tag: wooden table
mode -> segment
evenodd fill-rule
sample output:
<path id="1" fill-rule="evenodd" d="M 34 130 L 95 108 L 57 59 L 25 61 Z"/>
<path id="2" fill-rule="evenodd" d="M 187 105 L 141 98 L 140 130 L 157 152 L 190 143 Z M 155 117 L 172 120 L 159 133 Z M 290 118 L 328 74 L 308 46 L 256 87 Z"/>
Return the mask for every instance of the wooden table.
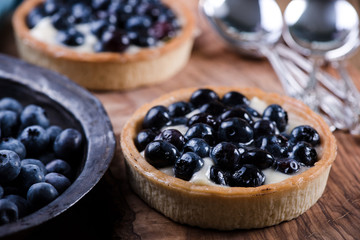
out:
<path id="1" fill-rule="evenodd" d="M 225 232 L 203 229 L 177 224 L 149 207 L 133 193 L 128 184 L 119 147 L 115 158 L 101 182 L 81 201 L 65 213 L 22 237 L 26 239 L 39 239 L 51 237 L 53 239 L 75 238 L 82 239 L 219 239 L 227 238 L 234 239 L 244 238 L 251 239 L 360 239 L 360 139 L 338 130 L 335 134 L 338 142 L 338 155 L 330 174 L 327 187 L 321 199 L 308 211 L 296 219 L 268 228 L 246 231 L 242 230 Z M 190 62 L 181 72 L 165 83 L 150 87 L 124 92 L 94 92 L 104 105 L 111 119 L 117 139 L 125 122 L 138 107 L 165 93 L 182 87 L 214 85 L 247 86 L 257 87 L 269 91 L 283 93 L 281 86 L 270 65 L 264 60 L 254 60 L 243 58 L 232 51 L 215 35 L 196 11 L 196 2 L 185 0 L 197 15 L 199 30 Z M 15 56 L 17 55 L 12 36 L 12 30 L 10 24 L 5 24 L 0 29 L 0 52 Z M 359 87 L 359 75 L 358 71 L 350 67 L 350 72 Z"/>

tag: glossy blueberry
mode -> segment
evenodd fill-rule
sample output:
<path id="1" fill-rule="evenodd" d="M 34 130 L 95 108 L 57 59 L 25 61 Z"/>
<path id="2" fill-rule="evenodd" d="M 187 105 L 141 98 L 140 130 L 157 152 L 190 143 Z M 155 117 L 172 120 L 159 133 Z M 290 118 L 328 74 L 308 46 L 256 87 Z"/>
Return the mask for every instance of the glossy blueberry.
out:
<path id="1" fill-rule="evenodd" d="M 275 158 L 288 157 L 289 143 L 287 139 L 281 135 L 270 135 L 268 136 L 263 136 L 255 140 L 255 147 L 265 150 L 272 154 Z"/>
<path id="2" fill-rule="evenodd" d="M 266 151 L 260 149 L 256 149 L 254 150 L 250 150 L 245 152 L 242 156 L 242 162 L 248 164 L 252 164 L 259 168 L 260 169 L 264 169 L 268 168 L 272 166 L 274 162 L 274 157 Z"/>
<path id="3" fill-rule="evenodd" d="M 20 159 L 18 155 L 14 152 L 9 150 L 0 150 L 0 183 L 5 183 L 9 182 L 13 180 L 19 175 L 21 167 L 20 163 Z"/>
<path id="4" fill-rule="evenodd" d="M 38 166 L 43 173 L 46 174 L 47 172 L 46 168 L 45 167 L 44 163 L 37 159 L 25 159 L 21 160 L 21 166 L 28 165 L 28 164 L 32 164 Z"/>
<path id="5" fill-rule="evenodd" d="M 300 168 L 300 164 L 294 159 L 290 158 L 279 158 L 275 160 L 274 167 L 276 171 L 278 171 L 282 172 L 286 174 L 289 174 L 297 172 Z"/>
<path id="6" fill-rule="evenodd" d="M 205 104 L 200 107 L 199 111 L 205 113 L 206 113 L 213 116 L 217 116 L 221 114 L 228 109 L 228 108 L 219 101 L 213 101 L 209 103 L 207 103 Z"/>
<path id="7" fill-rule="evenodd" d="M 186 143 L 183 149 L 184 152 L 193 152 L 203 158 L 209 156 L 210 148 L 209 144 L 203 139 L 199 138 L 193 138 L 186 142 Z"/>
<path id="8" fill-rule="evenodd" d="M 210 169 L 210 180 L 217 184 L 225 186 L 229 186 L 230 184 L 231 175 L 230 172 L 222 170 L 218 167 L 216 166 L 212 166 Z"/>
<path id="9" fill-rule="evenodd" d="M 92 0 L 91 3 L 92 8 L 96 10 L 101 10 L 99 9 L 103 10 L 107 9 L 109 6 L 111 1 L 109 0 Z"/>
<path id="10" fill-rule="evenodd" d="M 14 151 L 18 155 L 20 159 L 24 159 L 26 155 L 26 149 L 24 145 L 18 140 L 10 137 L 11 138 L 4 138 L 0 139 L 0 150 L 9 150 Z"/>
<path id="11" fill-rule="evenodd" d="M 4 189 L 0 184 L 0 200 L 3 196 L 4 194 Z"/>
<path id="12" fill-rule="evenodd" d="M 59 194 L 63 193 L 71 184 L 70 180 L 66 177 L 63 175 L 58 173 L 52 172 L 53 173 L 48 173 L 45 177 L 45 182 L 49 183 L 53 186 L 55 187 Z"/>
<path id="13" fill-rule="evenodd" d="M 58 0 L 47 0 L 43 3 L 44 5 L 44 9 L 47 15 L 52 15 L 62 7 L 63 2 Z"/>
<path id="14" fill-rule="evenodd" d="M 157 22 L 150 27 L 148 31 L 149 35 L 159 40 L 163 39 L 167 37 L 171 38 L 172 37 L 175 35 L 175 30 L 176 30 L 172 24 L 168 22 L 162 21 L 164 22 Z"/>
<path id="15" fill-rule="evenodd" d="M 157 140 L 148 144 L 145 150 L 145 159 L 152 165 L 157 168 L 165 167 L 173 165 L 175 162 L 180 156 L 180 154 L 176 147 L 170 143 L 161 140 Z"/>
<path id="16" fill-rule="evenodd" d="M 213 160 L 215 165 L 224 170 L 235 170 L 239 168 L 241 163 L 241 156 L 237 148 L 234 144 L 227 142 L 222 142 L 214 146 L 214 147 L 211 152 L 210 155 Z"/>
<path id="17" fill-rule="evenodd" d="M 265 175 L 256 166 L 249 164 L 244 164 L 239 170 L 235 171 L 232 175 L 231 182 L 231 186 L 238 187 L 255 187 L 263 185 L 265 181 Z"/>
<path id="18" fill-rule="evenodd" d="M 13 111 L 19 114 L 22 112 L 23 108 L 22 104 L 20 102 L 13 98 L 9 97 L 5 97 L 0 100 L 0 110 L 8 110 Z"/>
<path id="19" fill-rule="evenodd" d="M 226 105 L 229 106 L 233 107 L 238 106 L 249 105 L 250 102 L 248 98 L 247 98 L 242 94 L 238 92 L 234 91 L 229 91 L 231 92 L 226 93 L 223 97 L 221 101 Z"/>
<path id="20" fill-rule="evenodd" d="M 205 140 L 210 146 L 213 146 L 215 144 L 216 140 L 215 131 L 209 125 L 202 123 L 196 123 L 189 128 L 185 134 L 185 139 L 189 140 L 193 138 L 201 138 Z"/>
<path id="21" fill-rule="evenodd" d="M 253 126 L 254 134 L 254 139 L 256 139 L 262 136 L 273 135 L 275 135 L 276 131 L 276 126 L 274 122 L 269 120 L 259 119 L 261 120 L 256 121 Z"/>
<path id="22" fill-rule="evenodd" d="M 237 107 L 226 111 L 219 116 L 220 120 L 223 121 L 227 119 L 235 117 L 240 118 L 248 122 L 250 125 L 253 124 L 254 121 L 252 117 L 247 111 L 247 110 L 241 107 Z"/>
<path id="23" fill-rule="evenodd" d="M 133 31 L 137 31 L 145 29 L 148 29 L 152 24 L 152 19 L 146 16 L 131 16 L 127 21 L 125 26 L 126 30 Z"/>
<path id="24" fill-rule="evenodd" d="M 245 106 L 245 108 L 250 115 L 255 118 L 261 118 L 262 116 L 258 111 L 253 108 L 249 106 Z"/>
<path id="25" fill-rule="evenodd" d="M 217 129 L 220 123 L 217 119 L 217 118 L 212 115 L 210 115 L 206 113 L 198 113 L 189 118 L 187 122 L 187 126 L 191 126 L 197 123 L 202 123 L 206 124 L 210 126 L 214 129 Z"/>
<path id="26" fill-rule="evenodd" d="M 277 127 L 280 132 L 283 132 L 286 128 L 288 121 L 288 117 L 287 113 L 281 106 L 276 104 L 271 104 L 273 105 L 270 105 L 264 110 L 263 115 L 263 119 L 270 120 L 275 122 Z"/>
<path id="27" fill-rule="evenodd" d="M 316 130 L 310 126 L 306 125 L 296 126 L 291 132 L 290 137 L 291 142 L 295 143 L 300 141 L 304 141 L 310 144 L 314 147 L 320 144 L 320 136 Z"/>
<path id="28" fill-rule="evenodd" d="M 30 187 L 32 185 L 36 183 L 43 182 L 44 182 L 45 178 L 44 173 L 37 165 L 31 164 L 26 164 L 21 166 L 21 170 L 16 180 L 20 185 L 22 189 L 27 191 Z"/>
<path id="29" fill-rule="evenodd" d="M 26 127 L 33 125 L 38 125 L 44 128 L 45 128 L 49 127 L 50 123 L 50 122 L 47 116 L 45 109 L 37 105 L 31 104 L 25 107 L 20 116 L 21 127 L 24 129 Z"/>
<path id="30" fill-rule="evenodd" d="M 153 37 L 148 35 L 146 31 L 140 31 L 137 33 L 137 37 L 132 39 L 131 42 L 132 43 L 140 47 L 146 47 L 155 46 L 156 44 L 156 39 Z"/>
<path id="31" fill-rule="evenodd" d="M 170 143 L 173 145 L 180 151 L 182 150 L 185 144 L 185 139 L 181 132 L 175 129 L 167 129 L 163 131 L 162 131 L 160 135 L 157 138 L 156 136 L 156 140 L 162 140 Z"/>
<path id="32" fill-rule="evenodd" d="M 53 145 L 53 149 L 55 154 L 58 158 L 67 159 L 76 159 L 79 155 L 81 152 L 82 141 L 82 137 L 81 133 L 77 130 L 72 128 L 67 128 L 60 133 L 55 140 Z"/>
<path id="33" fill-rule="evenodd" d="M 24 198 L 22 196 L 18 195 L 11 194 L 4 197 L 4 199 L 10 200 L 12 202 L 17 206 L 18 210 L 18 214 L 19 218 L 20 218 L 28 214 L 29 210 L 29 206 L 28 201 Z"/>
<path id="34" fill-rule="evenodd" d="M 3 225 L 12 222 L 16 221 L 19 217 L 18 208 L 15 203 L 14 203 L 8 199 L 0 199 L 0 225 Z"/>
<path id="35" fill-rule="evenodd" d="M 159 129 L 165 125 L 170 119 L 170 116 L 167 108 L 159 105 L 160 106 L 155 106 L 150 109 L 147 113 L 143 121 L 143 127 L 144 129 L 151 128 Z"/>
<path id="36" fill-rule="evenodd" d="M 300 162 L 306 165 L 307 166 L 312 166 L 317 162 L 318 158 L 316 150 L 312 147 L 312 145 L 306 142 L 298 142 L 292 149 L 290 156 L 299 162 Z"/>
<path id="37" fill-rule="evenodd" d="M 135 139 L 135 144 L 139 152 L 143 151 L 149 143 L 153 141 L 155 139 L 156 135 L 151 129 L 142 129 L 137 135 Z"/>
<path id="38" fill-rule="evenodd" d="M 190 103 L 192 103 L 195 107 L 199 107 L 207 103 L 209 103 L 213 101 L 219 101 L 219 96 L 213 90 L 207 89 L 199 89 L 192 94 L 190 98 Z"/>
<path id="39" fill-rule="evenodd" d="M 221 123 L 219 128 L 218 131 L 218 137 L 220 141 L 233 142 L 247 143 L 253 140 L 253 131 L 252 127 L 248 124 L 248 122 L 240 118 L 233 117 L 235 118 L 230 118 L 225 120 Z"/>
<path id="40" fill-rule="evenodd" d="M 101 20 L 93 21 L 90 24 L 90 29 L 92 33 L 100 39 L 105 30 L 109 27 L 109 23 L 106 20 L 102 19 Z"/>
<path id="41" fill-rule="evenodd" d="M 61 8 L 61 9 L 51 16 L 51 22 L 54 27 L 58 30 L 64 30 L 69 28 L 75 22 L 75 18 L 74 17 L 70 15 L 69 11 L 65 8 Z"/>
<path id="42" fill-rule="evenodd" d="M 76 2 L 78 3 L 73 4 L 71 8 L 71 13 L 74 18 L 75 18 L 75 23 L 85 23 L 89 21 L 91 16 L 92 16 L 92 10 L 88 3 Z"/>
<path id="43" fill-rule="evenodd" d="M 186 102 L 182 101 L 180 101 L 169 105 L 168 107 L 169 115 L 172 117 L 180 117 L 184 116 L 189 113 L 191 112 L 192 108 L 190 104 Z"/>
<path id="44" fill-rule="evenodd" d="M 14 136 L 17 132 L 19 128 L 19 120 L 18 115 L 16 112 L 9 110 L 0 110 L 0 124 L 1 136 L 4 137 L 9 137 Z"/>
<path id="45" fill-rule="evenodd" d="M 26 22 L 29 29 L 33 28 L 42 18 L 46 16 L 46 13 L 43 6 L 39 5 L 41 6 L 39 6 L 35 8 L 31 11 L 30 12 L 26 18 Z"/>
<path id="46" fill-rule="evenodd" d="M 47 166 L 45 166 L 47 173 L 56 172 L 54 173 L 59 173 L 65 176 L 69 179 L 73 178 L 72 177 L 72 169 L 70 165 L 66 162 L 64 160 L 58 159 L 56 159 L 45 165 Z"/>
<path id="47" fill-rule="evenodd" d="M 188 118 L 184 117 L 174 117 L 176 118 L 171 118 L 171 120 L 165 125 L 168 126 L 184 125 L 186 125 L 188 121 Z"/>
<path id="48" fill-rule="evenodd" d="M 36 156 L 38 156 L 44 153 L 48 146 L 49 141 L 46 132 L 42 127 L 37 125 L 33 125 L 33 126 L 26 127 L 21 133 L 18 138 L 19 141 L 24 145 L 26 149 L 27 157 Z"/>
<path id="49" fill-rule="evenodd" d="M 95 51 L 100 52 L 121 52 L 125 51 L 128 47 L 130 43 L 129 36 L 128 38 L 127 34 L 120 30 L 111 28 L 108 28 L 107 30 L 103 32 L 100 42 L 99 41 L 97 45 L 95 45 Z"/>
<path id="50" fill-rule="evenodd" d="M 57 136 L 62 132 L 62 128 L 58 126 L 54 125 L 51 126 L 46 129 L 46 133 L 49 140 L 49 145 L 53 146 L 52 145 L 54 142 Z"/>
<path id="51" fill-rule="evenodd" d="M 57 190 L 51 184 L 44 182 L 40 182 L 42 183 L 37 183 L 31 186 L 28 191 L 27 194 L 27 198 L 29 202 L 29 203 L 33 208 L 38 209 L 46 205 L 52 201 L 56 198 L 57 198 L 58 194 Z"/>
<path id="52" fill-rule="evenodd" d="M 192 152 L 188 152 L 183 154 L 180 158 L 175 161 L 174 169 L 175 177 L 177 177 L 187 181 L 190 180 L 194 173 L 201 169 L 204 163 L 202 158 L 195 153 Z"/>
<path id="53" fill-rule="evenodd" d="M 74 46 L 72 47 L 83 45 L 85 41 L 85 38 L 83 34 L 78 31 L 74 28 L 67 28 L 69 29 L 58 31 L 58 32 L 56 36 L 56 41 L 59 43 L 69 46 Z"/>

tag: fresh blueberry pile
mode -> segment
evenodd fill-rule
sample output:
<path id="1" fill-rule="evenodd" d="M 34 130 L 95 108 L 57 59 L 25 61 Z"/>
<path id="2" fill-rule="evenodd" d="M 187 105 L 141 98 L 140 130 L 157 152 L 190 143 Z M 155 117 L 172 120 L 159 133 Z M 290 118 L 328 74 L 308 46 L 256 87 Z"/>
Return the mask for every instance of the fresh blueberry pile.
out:
<path id="1" fill-rule="evenodd" d="M 0 100 L 0 225 L 15 221 L 20 218 L 27 215 L 48 204 L 56 198 L 70 186 L 75 176 L 74 168 L 78 165 L 82 152 L 82 134 L 77 130 L 70 128 L 63 129 L 55 125 L 51 125 L 45 110 L 40 106 L 32 104 L 24 106 L 13 98 L 5 97 Z"/>
<path id="2" fill-rule="evenodd" d="M 192 94 L 189 102 L 176 102 L 167 107 L 163 106 L 154 106 L 147 113 L 142 124 L 142 129 L 137 135 L 134 141 L 139 152 L 144 151 L 145 159 L 156 168 L 173 166 L 175 176 L 184 180 L 190 180 L 195 172 L 202 168 L 204 164 L 203 158 L 210 157 L 214 163 L 210 170 L 210 180 L 219 185 L 239 187 L 256 187 L 264 184 L 265 176 L 262 170 L 269 168 L 288 174 L 296 173 L 303 166 L 313 166 L 318 159 L 315 147 L 320 144 L 320 137 L 317 131 L 310 126 L 306 125 L 297 126 L 291 131 L 290 135 L 286 133 L 288 122 L 287 112 L 280 106 L 276 104 L 269 105 L 261 114 L 249 106 L 250 101 L 243 94 L 233 91 L 227 93 L 221 98 L 211 89 L 199 89 Z M 186 125 L 188 129 L 184 135 L 179 131 L 170 127 L 176 125 Z M 185 116 L 196 109 L 200 112 L 188 118 Z M 163 127 L 167 128 L 162 131 Z"/>
<path id="3" fill-rule="evenodd" d="M 52 25 L 59 31 L 56 38 L 59 43 L 70 46 L 78 46 L 84 44 L 85 39 L 83 34 L 74 27 L 77 24 L 89 24 L 92 34 L 97 37 L 98 41 L 93 48 L 97 52 L 123 52 L 131 45 L 142 47 L 154 46 L 160 41 L 166 41 L 174 37 L 176 33 L 180 28 L 180 24 L 174 12 L 159 0 L 47 0 L 31 11 L 27 17 L 27 25 L 31 30 L 43 17 L 50 17 Z"/>

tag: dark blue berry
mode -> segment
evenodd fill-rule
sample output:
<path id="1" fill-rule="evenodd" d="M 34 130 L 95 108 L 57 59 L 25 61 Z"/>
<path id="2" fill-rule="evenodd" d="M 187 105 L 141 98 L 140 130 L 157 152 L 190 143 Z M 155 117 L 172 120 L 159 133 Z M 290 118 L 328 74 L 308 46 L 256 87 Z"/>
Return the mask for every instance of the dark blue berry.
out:
<path id="1" fill-rule="evenodd" d="M 44 9 L 47 15 L 52 15 L 58 11 L 62 6 L 63 2 L 58 0 L 47 0 L 43 3 L 44 5 Z"/>
<path id="2" fill-rule="evenodd" d="M 75 23 L 85 23 L 89 21 L 91 16 L 92 16 L 92 11 L 91 7 L 87 4 L 85 3 L 79 2 L 74 4 L 73 4 L 71 8 L 71 13 L 72 15 L 75 19 Z"/>
<path id="3" fill-rule="evenodd" d="M 180 157 L 180 153 L 179 152 L 175 146 L 165 141 L 160 140 L 156 140 L 148 144 L 145 150 L 145 159 L 152 165 L 157 168 L 165 167 L 173 165 L 178 158 Z"/>
<path id="4" fill-rule="evenodd" d="M 235 91 L 231 91 L 231 92 L 226 93 L 223 97 L 221 101 L 226 105 L 229 106 L 233 107 L 238 106 L 249 105 L 250 102 L 247 97 L 240 93 Z"/>
<path id="5" fill-rule="evenodd" d="M 111 2 L 111 0 L 92 0 L 91 3 L 92 8 L 96 10 L 104 10 L 108 8 Z"/>
<path id="6" fill-rule="evenodd" d="M 219 96 L 213 90 L 207 89 L 199 89 L 192 94 L 190 98 L 190 103 L 192 103 L 195 107 L 199 107 L 207 103 L 209 103 L 213 101 L 219 101 Z"/>
<path id="7" fill-rule="evenodd" d="M 227 108 L 227 107 L 222 104 L 221 102 L 217 101 L 212 101 L 214 102 L 207 103 L 201 106 L 199 110 L 199 111 L 213 116 L 217 116 L 221 114 L 228 109 Z"/>
<path id="8" fill-rule="evenodd" d="M 217 129 L 220 123 L 217 119 L 217 118 L 212 115 L 210 115 L 206 113 L 198 113 L 189 118 L 187 122 L 187 126 L 191 126 L 197 123 L 202 123 L 206 124 L 210 126 L 214 129 Z"/>
<path id="9" fill-rule="evenodd" d="M 171 23 L 163 21 L 164 22 L 157 22 L 150 27 L 148 31 L 149 35 L 153 37 L 158 40 L 160 40 L 168 37 L 170 38 L 174 36 L 175 34 L 176 29 L 174 27 Z"/>
<path id="10" fill-rule="evenodd" d="M 252 125 L 254 121 L 250 114 L 247 111 L 247 110 L 241 107 L 237 107 L 226 111 L 219 116 L 221 122 L 227 119 L 235 117 L 240 118 L 246 121 L 251 125 Z"/>
<path id="11" fill-rule="evenodd" d="M 212 166 L 210 169 L 210 180 L 217 184 L 224 186 L 229 186 L 230 184 L 231 175 L 230 172 L 226 171 L 223 170 L 216 166 Z"/>
<path id="12" fill-rule="evenodd" d="M 273 121 L 260 119 L 261 120 L 256 121 L 253 126 L 254 134 L 254 139 L 256 139 L 262 136 L 273 135 L 276 133 L 276 126 L 274 122 Z"/>
<path id="13" fill-rule="evenodd" d="M 224 170 L 232 170 L 232 171 L 239 168 L 241 163 L 241 156 L 237 148 L 234 144 L 227 142 L 222 142 L 218 144 L 212 149 L 212 150 L 210 155 L 213 160 L 215 165 Z"/>
<path id="14" fill-rule="evenodd" d="M 50 122 L 47 116 L 45 109 L 37 105 L 31 104 L 26 106 L 20 116 L 21 127 L 24 128 L 33 125 L 38 125 L 44 128 L 45 128 L 49 127 L 50 123 Z"/>
<path id="15" fill-rule="evenodd" d="M 259 112 L 249 106 L 246 106 L 245 108 L 250 115 L 254 118 L 261 118 L 262 116 Z"/>
<path id="16" fill-rule="evenodd" d="M 16 221 L 18 218 L 19 217 L 18 208 L 15 203 L 14 203 L 8 199 L 0 199 L 0 225 L 3 225 L 12 222 Z"/>
<path id="17" fill-rule="evenodd" d="M 232 175 L 231 182 L 231 186 L 236 187 L 255 187 L 263 185 L 265 181 L 265 175 L 256 166 L 249 164 L 244 164 L 239 170 L 235 171 Z"/>
<path id="18" fill-rule="evenodd" d="M 292 149 L 290 156 L 299 162 L 300 162 L 306 165 L 307 166 L 313 166 L 318 159 L 316 150 L 312 147 L 312 145 L 306 142 L 298 142 Z"/>
<path id="19" fill-rule="evenodd" d="M 100 39 L 106 29 L 108 29 L 109 25 L 109 24 L 106 20 L 102 19 L 101 20 L 93 21 L 90 24 L 90 28 L 92 33 Z"/>
<path id="20" fill-rule="evenodd" d="M 52 172 L 53 173 L 48 173 L 45 177 L 45 182 L 49 183 L 53 186 L 55 187 L 59 194 L 63 193 L 71 184 L 70 180 L 66 177 L 63 175 L 58 173 Z"/>
<path id="21" fill-rule="evenodd" d="M 56 172 L 54 173 L 59 173 L 65 176 L 69 179 L 73 178 L 72 177 L 72 169 L 70 165 L 66 162 L 64 160 L 58 159 L 56 159 L 50 162 L 45 166 L 47 173 Z"/>
<path id="22" fill-rule="evenodd" d="M 30 12 L 26 18 L 26 21 L 27 25 L 30 29 L 34 27 L 40 20 L 46 16 L 46 13 L 43 6 L 41 4 L 40 6 L 36 7 L 32 10 Z"/>
<path id="23" fill-rule="evenodd" d="M 82 137 L 81 133 L 77 130 L 72 128 L 67 128 L 60 133 L 55 140 L 53 145 L 53 149 L 55 153 L 55 154 L 58 158 L 67 159 L 74 159 L 78 158 L 81 151 L 82 141 Z"/>
<path id="24" fill-rule="evenodd" d="M 30 204 L 33 208 L 38 209 L 46 205 L 52 201 L 56 198 L 57 198 L 58 194 L 57 190 L 51 184 L 44 182 L 40 182 L 42 183 L 37 183 L 31 186 L 28 191 L 27 194 L 27 198 Z"/>
<path id="25" fill-rule="evenodd" d="M 140 47 L 148 47 L 155 46 L 156 44 L 156 39 L 151 36 L 148 35 L 146 31 L 140 31 L 137 33 L 137 37 L 132 39 L 131 43 Z"/>
<path id="26" fill-rule="evenodd" d="M 7 97 L 0 99 L 0 110 L 8 110 L 13 111 L 19 114 L 22 112 L 23 108 L 22 104 L 20 102 L 13 98 Z"/>
<path id="27" fill-rule="evenodd" d="M 13 138 L 2 138 L 0 141 L 0 150 L 9 150 L 14 151 L 18 155 L 20 159 L 24 159 L 26 155 L 26 149 L 24 145 L 18 140 Z"/>
<path id="28" fill-rule="evenodd" d="M 271 135 L 267 136 L 264 136 L 259 138 L 255 140 L 255 147 L 265 150 L 272 154 L 275 158 L 279 158 L 286 157 L 288 156 L 289 144 L 288 140 L 281 135 Z"/>
<path id="29" fill-rule="evenodd" d="M 46 168 L 45 167 L 44 163 L 37 159 L 25 159 L 21 160 L 21 166 L 27 165 L 28 164 L 32 164 L 38 166 L 43 173 L 46 174 L 47 172 Z"/>
<path id="30" fill-rule="evenodd" d="M 176 102 L 168 106 L 169 115 L 172 117 L 180 117 L 184 116 L 189 113 L 190 113 L 192 109 L 190 104 L 186 102 L 182 101 L 178 102 Z"/>
<path id="31" fill-rule="evenodd" d="M 10 137 L 16 135 L 17 132 L 19 128 L 19 120 L 18 115 L 16 112 L 9 110 L 1 110 L 0 113 L 0 125 L 1 137 Z"/>
<path id="32" fill-rule="evenodd" d="M 167 129 L 163 131 L 162 131 L 160 135 L 157 138 L 156 136 L 156 140 L 162 140 L 170 143 L 176 147 L 181 152 L 185 144 L 185 139 L 181 132 L 175 129 Z"/>
<path id="33" fill-rule="evenodd" d="M 85 40 L 85 38 L 83 34 L 78 31 L 74 28 L 67 28 L 69 29 L 58 31 L 56 38 L 57 42 L 58 42 L 65 45 L 74 47 L 79 46 L 84 44 Z"/>
<path id="34" fill-rule="evenodd" d="M 166 125 L 167 126 L 185 125 L 187 124 L 188 120 L 186 117 L 174 117 L 176 118 L 172 118 Z"/>
<path id="35" fill-rule="evenodd" d="M 146 16 L 131 16 L 127 21 L 125 25 L 126 30 L 129 31 L 137 31 L 147 29 L 152 25 L 152 19 Z"/>
<path id="36" fill-rule="evenodd" d="M 170 119 L 170 116 L 167 108 L 163 106 L 154 106 L 148 111 L 143 121 L 143 125 L 142 125 L 144 129 L 150 128 L 159 129 L 165 125 Z"/>
<path id="37" fill-rule="evenodd" d="M 130 44 L 130 40 L 127 34 L 124 32 L 118 29 L 108 28 L 107 30 L 103 32 L 101 39 L 101 40 L 96 47 L 95 45 L 95 50 L 98 52 L 102 51 L 103 52 L 123 52 L 128 48 Z"/>
<path id="38" fill-rule="evenodd" d="M 21 167 L 20 160 L 19 156 L 14 152 L 9 150 L 0 150 L 0 183 L 7 183 L 13 180 L 19 175 Z"/>
<path id="39" fill-rule="evenodd" d="M 201 169 L 204 163 L 202 158 L 195 153 L 192 152 L 188 152 L 183 154 L 180 158 L 175 161 L 174 169 L 175 177 L 177 177 L 187 181 L 190 180 L 194 173 Z"/>
<path id="40" fill-rule="evenodd" d="M 274 162 L 274 157 L 266 151 L 260 149 L 256 149 L 254 150 L 250 150 L 245 152 L 242 156 L 242 162 L 248 164 L 252 164 L 254 165 L 260 169 L 264 169 L 268 168 L 272 166 Z"/>
<path id="41" fill-rule="evenodd" d="M 275 160 L 274 167 L 276 171 L 278 171 L 282 172 L 286 174 L 289 174 L 297 172 L 300 168 L 300 164 L 294 159 L 290 158 L 279 158 Z"/>
<path id="42" fill-rule="evenodd" d="M 310 144 L 315 147 L 316 146 L 320 144 L 320 136 L 316 130 L 310 126 L 306 125 L 301 125 L 303 126 L 298 126 L 294 128 L 291 132 L 290 137 L 290 141 L 294 143 L 301 141 L 304 141 Z"/>
<path id="43" fill-rule="evenodd" d="M 0 200 L 3 196 L 4 194 L 4 189 L 0 184 Z"/>
<path id="44" fill-rule="evenodd" d="M 189 140 L 193 138 L 201 138 L 205 140 L 210 146 L 213 146 L 214 145 L 216 141 L 216 137 L 215 132 L 213 129 L 213 128 L 206 124 L 202 123 L 196 123 L 190 127 L 184 135 L 187 140 Z"/>
<path id="45" fill-rule="evenodd" d="M 210 148 L 209 144 L 203 139 L 199 138 L 193 138 L 186 142 L 186 143 L 183 149 L 184 152 L 193 152 L 203 158 L 209 156 Z"/>
<path id="46" fill-rule="evenodd" d="M 281 106 L 276 104 L 271 104 L 273 105 L 270 105 L 264 110 L 263 115 L 263 119 L 270 120 L 275 122 L 277 127 L 280 132 L 283 132 L 286 128 L 288 121 L 288 117 L 287 113 Z"/>
<path id="47" fill-rule="evenodd" d="M 247 143 L 253 140 L 253 131 L 252 127 L 248 124 L 248 122 L 240 118 L 234 117 L 236 118 L 230 118 L 225 120 L 221 123 L 219 128 L 218 131 L 218 137 L 220 141 L 233 142 Z"/>
<path id="48" fill-rule="evenodd" d="M 34 126 L 30 126 L 25 128 L 20 135 L 18 139 L 25 146 L 26 150 L 27 156 L 38 156 L 45 152 L 46 148 L 47 150 L 49 140 L 48 140 L 46 132 L 41 126 L 35 125 Z"/>
<path id="49" fill-rule="evenodd" d="M 70 28 L 75 21 L 75 18 L 72 16 L 70 14 L 66 8 L 61 8 L 61 9 L 51 16 L 51 22 L 54 27 L 59 30 L 64 30 Z"/>
<path id="50" fill-rule="evenodd" d="M 135 139 L 135 144 L 139 152 L 143 151 L 149 143 L 153 141 L 155 139 L 156 135 L 151 129 L 143 129 L 145 130 L 141 130 L 137 135 Z"/>
<path id="51" fill-rule="evenodd" d="M 29 206 L 28 201 L 24 198 L 22 196 L 18 195 L 11 194 L 4 197 L 4 199 L 10 200 L 12 202 L 17 206 L 18 210 L 18 214 L 19 218 L 20 218 L 28 214 L 29 210 Z"/>
<path id="52" fill-rule="evenodd" d="M 45 178 L 44 173 L 37 165 L 31 164 L 26 164 L 21 166 L 21 170 L 16 180 L 19 184 L 23 190 L 27 191 L 30 187 L 32 185 L 36 183 L 43 182 L 44 182 Z"/>
<path id="53" fill-rule="evenodd" d="M 62 132 L 62 128 L 58 126 L 54 125 L 52 126 L 51 126 L 46 129 L 46 133 L 49 140 L 49 145 L 53 146 L 52 145 L 54 142 L 57 136 Z"/>

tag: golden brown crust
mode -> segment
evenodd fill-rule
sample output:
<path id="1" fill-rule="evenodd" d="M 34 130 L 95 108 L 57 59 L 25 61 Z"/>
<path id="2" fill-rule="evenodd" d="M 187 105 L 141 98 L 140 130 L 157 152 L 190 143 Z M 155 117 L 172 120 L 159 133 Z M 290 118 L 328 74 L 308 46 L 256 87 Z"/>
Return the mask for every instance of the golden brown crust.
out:
<path id="1" fill-rule="evenodd" d="M 20 5 L 14 14 L 13 19 L 13 23 L 19 54 L 26 60 L 35 64 L 49 68 L 62 73 L 66 75 L 85 87 L 92 89 L 104 90 L 123 89 L 133 88 L 139 86 L 151 84 L 166 80 L 180 70 L 186 63 L 190 54 L 193 42 L 195 27 L 195 21 L 191 11 L 186 8 L 180 1 L 174 0 L 163 0 L 163 2 L 173 9 L 184 23 L 180 34 L 160 47 L 143 49 L 136 53 L 79 53 L 68 48 L 58 45 L 50 45 L 40 41 L 32 37 L 26 23 L 26 17 L 31 10 L 44 0 L 27 0 Z"/>
<path id="2" fill-rule="evenodd" d="M 258 89 L 250 88 L 218 87 L 211 87 L 221 96 L 231 90 L 239 91 L 249 98 L 256 96 L 269 104 L 274 103 L 281 104 L 287 111 L 290 117 L 295 116 L 300 119 L 306 124 L 313 126 L 319 133 L 322 140 L 321 144 L 322 152 L 321 158 L 315 165 L 305 172 L 278 183 L 265 185 L 254 188 L 207 186 L 196 185 L 187 181 L 166 175 L 152 166 L 140 155 L 134 144 L 134 139 L 141 126 L 142 121 L 147 111 L 154 105 L 168 105 L 176 101 L 183 100 L 187 101 L 196 88 L 183 89 L 163 96 L 137 110 L 124 126 L 121 137 L 121 145 L 125 159 L 131 185 L 140 196 L 153 207 L 172 219 L 179 222 L 202 227 L 226 230 L 240 228 L 256 228 L 273 225 L 299 216 L 314 204 L 323 193 L 331 166 L 336 156 L 336 143 L 335 139 L 326 123 L 306 106 L 297 100 L 276 94 L 266 93 Z"/>

